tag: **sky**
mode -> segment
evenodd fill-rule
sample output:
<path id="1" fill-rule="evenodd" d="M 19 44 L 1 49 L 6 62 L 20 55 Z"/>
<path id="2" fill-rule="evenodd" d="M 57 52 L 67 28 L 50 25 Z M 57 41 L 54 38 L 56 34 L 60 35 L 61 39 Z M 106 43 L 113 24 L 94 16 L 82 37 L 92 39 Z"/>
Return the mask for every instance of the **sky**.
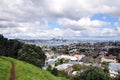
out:
<path id="1" fill-rule="evenodd" d="M 41 39 L 56 38 L 75 39 L 93 39 L 120 40 L 120 4 L 119 0 L 114 0 L 116 1 L 110 0 L 1 0 L 0 3 L 0 34 L 3 34 L 5 37 L 15 39 L 13 38 L 28 39 Z"/>

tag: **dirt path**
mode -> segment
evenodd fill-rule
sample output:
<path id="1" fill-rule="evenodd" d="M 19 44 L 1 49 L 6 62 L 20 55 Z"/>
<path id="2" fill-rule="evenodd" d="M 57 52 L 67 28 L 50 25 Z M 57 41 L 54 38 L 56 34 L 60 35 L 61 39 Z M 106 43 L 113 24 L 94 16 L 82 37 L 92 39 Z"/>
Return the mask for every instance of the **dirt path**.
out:
<path id="1" fill-rule="evenodd" d="M 10 74 L 10 80 L 15 80 L 15 67 L 13 62 L 11 62 L 11 67 L 12 65 L 11 69 Z"/>

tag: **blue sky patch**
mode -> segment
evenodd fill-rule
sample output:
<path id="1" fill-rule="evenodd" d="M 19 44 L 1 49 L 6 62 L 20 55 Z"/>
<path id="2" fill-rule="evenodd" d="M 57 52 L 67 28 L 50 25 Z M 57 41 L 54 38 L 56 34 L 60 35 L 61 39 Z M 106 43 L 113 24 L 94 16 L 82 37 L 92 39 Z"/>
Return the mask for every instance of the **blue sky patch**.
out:
<path id="1" fill-rule="evenodd" d="M 110 22 L 111 24 L 115 24 L 113 23 L 118 22 L 118 18 L 117 17 L 105 14 L 96 14 L 92 16 L 91 15 L 91 20 L 99 20 L 107 22 Z"/>

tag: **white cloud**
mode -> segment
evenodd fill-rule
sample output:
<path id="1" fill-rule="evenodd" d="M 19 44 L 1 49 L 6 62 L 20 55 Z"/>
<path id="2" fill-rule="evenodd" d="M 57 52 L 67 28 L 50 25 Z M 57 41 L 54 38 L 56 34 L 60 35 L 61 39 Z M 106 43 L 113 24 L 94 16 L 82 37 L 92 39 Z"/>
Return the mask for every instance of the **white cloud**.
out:
<path id="1" fill-rule="evenodd" d="M 112 15 L 116 16 L 120 16 L 119 14 L 120 14 L 119 8 L 120 6 L 119 0 L 117 0 L 113 2 L 113 0 L 108 0 L 110 1 L 106 0 L 102 1 L 104 0 L 94 0 L 96 1 L 88 0 L 81 0 L 83 1 L 79 0 L 75 0 L 77 1 L 71 0 L 62 0 L 58 1 L 54 0 L 48 1 L 50 0 L 45 0 L 45 7 L 48 7 L 47 8 L 47 9 L 45 8 L 45 11 L 46 10 L 49 12 L 50 16 L 59 17 L 66 17 L 72 19 L 78 19 L 82 17 L 89 16 L 93 14 L 99 13 L 103 13 Z"/>
<path id="2" fill-rule="evenodd" d="M 90 18 L 86 17 L 79 19 L 78 21 L 74 20 L 72 20 L 64 18 L 58 20 L 58 24 L 59 24 L 64 27 L 66 28 L 70 28 L 75 30 L 79 30 L 92 29 L 101 27 L 107 25 L 111 24 L 110 23 L 98 20 L 91 20 Z"/>
<path id="3" fill-rule="evenodd" d="M 41 18 L 59 18 L 64 17 L 72 19 L 80 19 L 82 17 L 89 16 L 98 13 L 103 13 L 112 15 L 116 16 L 120 16 L 119 14 L 120 14 L 119 8 L 120 6 L 119 0 L 117 0 L 113 2 L 113 0 L 95 0 L 96 1 L 88 0 L 81 0 L 83 1 L 78 0 L 74 1 L 75 0 L 58 0 L 60 1 L 54 0 L 23 0 L 2 0 L 0 4 L 0 17 L 1 19 L 18 20 L 20 21 L 33 20 Z"/>
<path id="4" fill-rule="evenodd" d="M 52 36 L 50 37 L 59 36 L 103 36 L 119 36 L 120 33 L 119 24 L 116 23 L 115 28 L 109 28 L 110 22 L 106 22 L 98 20 L 91 20 L 90 17 L 92 15 L 101 13 L 110 15 L 118 17 L 120 17 L 120 11 L 119 9 L 120 5 L 119 0 L 114 0 L 116 1 L 110 0 L 86 0 L 1 0 L 0 5 L 0 34 L 3 34 L 8 37 L 18 37 L 23 38 L 21 37 L 32 38 L 30 37 L 36 38 L 43 37 L 43 36 L 47 37 Z M 55 21 L 55 20 L 65 29 L 61 29 L 57 26 L 53 29 L 50 28 L 49 22 L 51 21 Z M 109 26 L 106 28 L 102 28 L 102 26 Z M 42 23 L 41 20 L 45 20 L 45 23 Z"/>

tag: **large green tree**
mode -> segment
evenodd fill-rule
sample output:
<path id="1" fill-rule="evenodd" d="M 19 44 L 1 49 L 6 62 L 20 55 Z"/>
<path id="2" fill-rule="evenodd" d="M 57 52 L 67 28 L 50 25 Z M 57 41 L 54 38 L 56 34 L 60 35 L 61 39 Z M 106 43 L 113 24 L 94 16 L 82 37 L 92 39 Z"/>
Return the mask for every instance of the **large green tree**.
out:
<path id="1" fill-rule="evenodd" d="M 3 37 L 5 36 L 1 35 L 0 36 L 0 56 L 4 56 L 16 58 L 22 60 L 33 64 L 40 67 L 44 66 L 45 59 L 46 57 L 44 53 L 40 47 L 35 45 L 26 44 L 22 43 L 17 40 L 13 39 L 8 39 Z"/>
<path id="2" fill-rule="evenodd" d="M 0 35 L 0 55 L 5 56 L 7 56 L 17 58 L 18 54 L 17 54 L 19 50 L 20 48 L 21 50 L 21 48 L 23 44 L 24 43 L 18 42 L 20 41 L 10 39 L 10 40 L 6 38 L 5 39 L 3 35 Z"/>
<path id="3" fill-rule="evenodd" d="M 104 72 L 101 68 L 94 67 L 90 67 L 78 75 L 75 79 L 76 80 L 110 80 L 110 78 L 108 74 Z"/>
<path id="4" fill-rule="evenodd" d="M 19 50 L 18 55 L 18 59 L 28 62 L 40 67 L 44 66 L 46 56 L 45 55 L 41 48 L 38 46 L 26 44 L 24 44 L 22 48 Z"/>

